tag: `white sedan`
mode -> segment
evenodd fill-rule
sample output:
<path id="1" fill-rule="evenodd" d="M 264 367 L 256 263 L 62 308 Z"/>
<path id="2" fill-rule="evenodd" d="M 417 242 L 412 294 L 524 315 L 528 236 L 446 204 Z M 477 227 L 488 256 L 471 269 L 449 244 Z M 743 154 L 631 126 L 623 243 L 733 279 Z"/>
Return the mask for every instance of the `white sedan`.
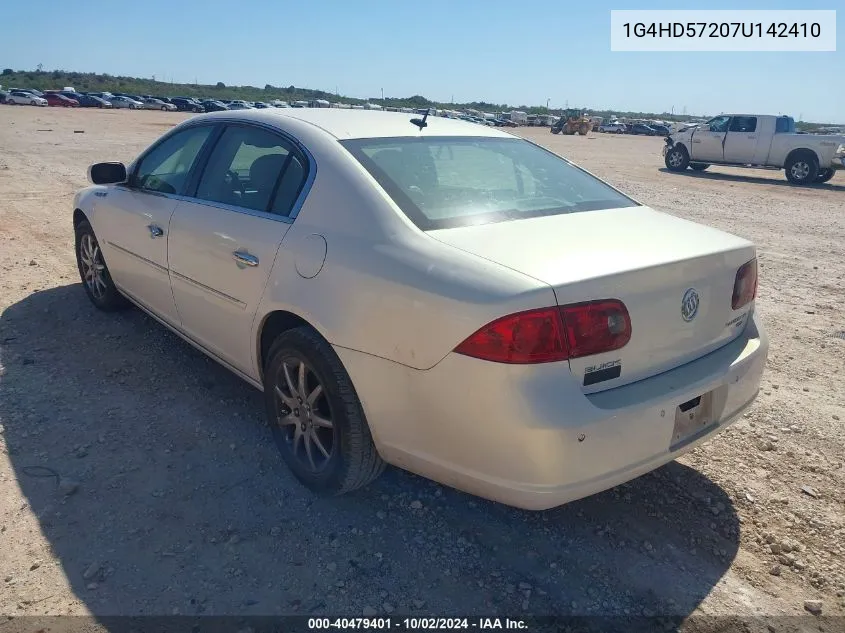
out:
<path id="1" fill-rule="evenodd" d="M 159 99 L 153 98 L 148 98 L 143 101 L 141 108 L 149 110 L 174 111 L 178 110 L 176 106 L 170 103 L 165 102 Z"/>
<path id="2" fill-rule="evenodd" d="M 124 109 L 143 109 L 145 105 L 141 102 L 131 98 L 122 96 L 115 96 L 108 99 L 113 108 Z"/>
<path id="3" fill-rule="evenodd" d="M 48 105 L 47 100 L 32 93 L 19 90 L 11 90 L 7 96 L 6 101 L 9 104 L 23 105 L 46 106 Z"/>
<path id="4" fill-rule="evenodd" d="M 111 312 L 132 303 L 264 393 L 269 425 L 282 456 L 298 479 L 316 491 L 341 494 L 370 482 L 390 463 L 468 492 L 523 508 L 546 509 L 620 484 L 672 460 L 733 422 L 756 398 L 769 344 L 755 312 L 757 268 L 755 246 L 747 240 L 647 208 L 552 152 L 500 130 L 454 120 L 397 113 L 332 109 L 267 109 L 198 115 L 172 129 L 130 164 L 102 163 L 89 167 L 91 186 L 76 194 L 73 213 L 76 253 L 84 289 L 95 306 Z"/>

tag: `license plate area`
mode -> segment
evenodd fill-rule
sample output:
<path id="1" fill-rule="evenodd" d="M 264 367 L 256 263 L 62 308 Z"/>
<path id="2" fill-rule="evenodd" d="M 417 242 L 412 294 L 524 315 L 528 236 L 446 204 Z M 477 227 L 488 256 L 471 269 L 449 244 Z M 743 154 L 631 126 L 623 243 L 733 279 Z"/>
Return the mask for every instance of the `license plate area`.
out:
<path id="1" fill-rule="evenodd" d="M 672 448 L 683 443 L 714 423 L 713 414 L 713 392 L 711 391 L 678 405 L 675 410 L 675 416 L 672 439 Z"/>

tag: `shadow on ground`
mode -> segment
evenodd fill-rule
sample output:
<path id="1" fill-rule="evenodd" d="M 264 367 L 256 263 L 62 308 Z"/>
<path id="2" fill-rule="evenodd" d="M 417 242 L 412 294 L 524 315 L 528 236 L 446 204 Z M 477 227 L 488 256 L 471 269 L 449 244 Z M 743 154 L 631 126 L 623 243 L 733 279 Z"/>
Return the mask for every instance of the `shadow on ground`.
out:
<path id="1" fill-rule="evenodd" d="M 720 168 L 718 165 L 709 167 L 706 171 L 699 172 L 688 170 L 681 172 L 672 171 L 664 167 L 658 171 L 678 177 L 686 177 L 699 179 L 749 183 L 793 187 L 799 187 L 812 190 L 845 192 L 845 186 L 832 182 L 800 186 L 794 185 L 785 179 L 782 171 L 771 170 L 772 177 L 768 178 L 748 175 L 742 175 L 725 173 L 713 170 Z M 841 171 L 834 179 L 843 177 Z"/>
<path id="2" fill-rule="evenodd" d="M 545 513 L 524 512 L 474 498 L 394 469 L 363 491 L 340 498 L 317 498 L 294 482 L 277 456 L 264 423 L 261 395 L 135 309 L 112 316 L 94 310 L 77 284 L 35 293 L 0 314 L 0 341 L 5 374 L 0 382 L 0 416 L 14 473 L 74 591 L 94 614 L 361 614 L 365 607 L 384 612 L 424 614 L 690 614 L 723 576 L 738 550 L 739 524 L 731 502 L 722 490 L 698 472 L 677 463 L 608 492 Z M 68 496 L 46 468 L 80 485 Z"/>

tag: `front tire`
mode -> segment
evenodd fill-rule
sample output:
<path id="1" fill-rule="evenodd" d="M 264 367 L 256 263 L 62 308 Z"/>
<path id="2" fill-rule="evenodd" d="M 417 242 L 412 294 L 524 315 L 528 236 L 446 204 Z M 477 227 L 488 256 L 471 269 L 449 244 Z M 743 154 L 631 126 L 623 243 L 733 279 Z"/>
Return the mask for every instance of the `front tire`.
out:
<path id="1" fill-rule="evenodd" d="M 119 292 L 114 284 L 109 272 L 97 239 L 89 222 L 85 220 L 75 227 L 75 246 L 78 268 L 81 280 L 86 293 L 93 304 L 102 311 L 109 312 L 120 310 L 130 306 L 129 301 Z"/>
<path id="2" fill-rule="evenodd" d="M 319 334 L 309 327 L 299 327 L 285 332 L 278 337 L 270 348 L 264 369 L 264 394 L 268 423 L 282 458 L 298 480 L 312 491 L 333 495 L 343 494 L 364 486 L 378 477 L 386 466 L 377 452 L 362 407 L 350 378 L 334 350 Z"/>
<path id="3" fill-rule="evenodd" d="M 694 171 L 700 172 L 704 171 L 710 166 L 709 164 L 699 163 L 691 163 L 690 168 Z"/>
<path id="4" fill-rule="evenodd" d="M 665 158 L 665 166 L 671 171 L 680 172 L 686 170 L 690 163 L 688 152 L 683 146 L 675 145 L 668 149 Z"/>
<path id="5" fill-rule="evenodd" d="M 807 151 L 803 151 L 790 156 L 784 167 L 787 180 L 792 184 L 801 185 L 805 185 L 815 182 L 819 172 L 819 166 L 817 158 L 812 152 Z"/>
<path id="6" fill-rule="evenodd" d="M 815 180 L 816 183 L 823 183 L 827 182 L 832 179 L 835 173 L 835 170 L 831 168 L 827 168 L 820 170 Z"/>

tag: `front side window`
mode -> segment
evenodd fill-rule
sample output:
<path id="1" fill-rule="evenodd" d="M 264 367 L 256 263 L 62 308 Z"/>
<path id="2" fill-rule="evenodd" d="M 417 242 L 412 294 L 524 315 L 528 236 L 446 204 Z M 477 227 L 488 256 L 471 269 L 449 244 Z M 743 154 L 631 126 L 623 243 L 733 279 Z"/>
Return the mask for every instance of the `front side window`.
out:
<path id="1" fill-rule="evenodd" d="M 232 205 L 254 210 L 287 216 L 293 207 L 305 178 L 304 160 L 286 139 L 262 128 L 246 126 L 230 126 L 224 131 L 211 154 L 207 165 L 200 179 L 196 194 L 199 199 Z"/>
<path id="2" fill-rule="evenodd" d="M 182 194 L 190 171 L 212 130 L 212 126 L 198 126 L 183 130 L 172 135 L 156 146 L 140 160 L 131 180 L 131 186 L 144 190 L 172 194 Z"/>
<path id="3" fill-rule="evenodd" d="M 713 119 L 708 122 L 710 131 L 713 132 L 727 132 L 731 116 L 721 116 Z"/>
<path id="4" fill-rule="evenodd" d="M 423 231 L 593 210 L 637 206 L 636 202 L 558 156 L 522 139 L 475 137 L 403 137 L 348 140 L 341 142 L 371 174 L 412 221 Z"/>

